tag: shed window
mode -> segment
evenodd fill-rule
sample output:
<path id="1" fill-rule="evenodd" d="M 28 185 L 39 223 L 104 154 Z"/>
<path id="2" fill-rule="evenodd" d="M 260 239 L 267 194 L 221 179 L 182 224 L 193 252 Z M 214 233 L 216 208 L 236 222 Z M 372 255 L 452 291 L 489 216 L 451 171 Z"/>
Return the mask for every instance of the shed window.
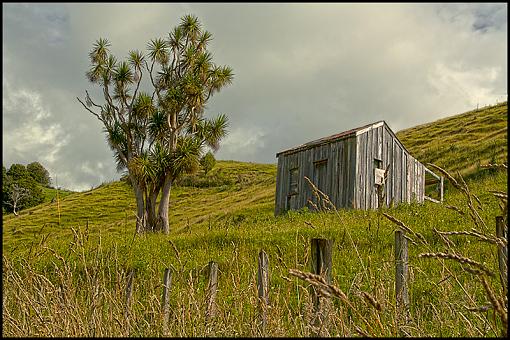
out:
<path id="1" fill-rule="evenodd" d="M 290 179 L 289 194 L 297 194 L 298 192 L 298 178 L 299 168 L 294 168 L 290 170 Z"/>
<path id="2" fill-rule="evenodd" d="M 382 169 L 382 160 L 375 158 L 374 161 L 374 168 L 378 169 Z"/>

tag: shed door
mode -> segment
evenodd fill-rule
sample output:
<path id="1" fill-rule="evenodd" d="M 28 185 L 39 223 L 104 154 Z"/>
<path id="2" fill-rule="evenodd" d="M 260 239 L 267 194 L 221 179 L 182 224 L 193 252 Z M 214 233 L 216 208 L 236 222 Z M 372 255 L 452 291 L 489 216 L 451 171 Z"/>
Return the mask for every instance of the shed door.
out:
<path id="1" fill-rule="evenodd" d="M 327 195 L 329 195 L 328 190 L 328 185 L 327 187 L 328 182 L 327 175 L 327 159 L 316 162 L 314 162 L 314 168 L 313 181 L 317 188 L 323 193 Z M 318 204 L 317 198 L 314 194 L 313 201 L 316 204 Z M 322 200 L 322 195 L 321 198 Z"/>

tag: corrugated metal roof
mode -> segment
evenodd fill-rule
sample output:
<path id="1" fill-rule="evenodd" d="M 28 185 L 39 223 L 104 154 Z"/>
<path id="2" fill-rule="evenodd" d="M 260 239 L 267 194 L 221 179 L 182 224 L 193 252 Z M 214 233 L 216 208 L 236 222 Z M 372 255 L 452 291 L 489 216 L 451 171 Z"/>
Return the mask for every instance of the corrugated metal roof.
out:
<path id="1" fill-rule="evenodd" d="M 374 123 L 373 123 L 342 132 L 337 134 L 311 141 L 306 143 L 283 151 L 277 153 L 276 156 L 277 157 L 282 154 L 287 154 L 292 153 L 303 150 L 323 144 L 325 144 L 355 135 L 359 132 L 363 133 L 362 130 L 370 128 L 376 126 L 374 125 L 386 124 L 385 121 L 379 121 Z"/>

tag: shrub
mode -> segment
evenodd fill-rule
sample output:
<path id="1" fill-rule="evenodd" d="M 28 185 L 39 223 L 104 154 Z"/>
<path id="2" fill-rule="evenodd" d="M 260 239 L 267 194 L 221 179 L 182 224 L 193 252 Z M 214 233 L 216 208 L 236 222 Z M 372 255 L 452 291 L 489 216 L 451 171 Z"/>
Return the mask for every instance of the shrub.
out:
<path id="1" fill-rule="evenodd" d="M 210 151 L 200 159 L 200 163 L 206 175 L 211 170 L 212 170 L 215 165 L 216 161 L 214 156 Z"/>

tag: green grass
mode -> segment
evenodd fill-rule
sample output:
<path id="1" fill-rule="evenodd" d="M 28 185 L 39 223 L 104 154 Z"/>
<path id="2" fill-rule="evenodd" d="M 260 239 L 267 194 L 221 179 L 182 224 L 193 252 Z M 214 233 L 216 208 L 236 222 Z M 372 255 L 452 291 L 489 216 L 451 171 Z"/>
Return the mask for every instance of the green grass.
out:
<path id="1" fill-rule="evenodd" d="M 57 189 L 49 187 L 42 187 L 44 198 L 43 204 L 51 202 L 57 198 Z M 58 189 L 58 195 L 59 199 L 60 199 L 74 193 L 73 191 L 65 189 Z"/>
<path id="2" fill-rule="evenodd" d="M 174 268 L 172 307 L 192 316 L 174 315 L 177 320 L 172 332 L 175 336 L 204 335 L 255 335 L 250 319 L 257 315 L 255 291 L 257 254 L 262 248 L 268 253 L 271 269 L 272 323 L 269 329 L 272 336 L 307 336 L 309 331 L 304 315 L 309 312 L 307 286 L 289 275 L 288 268 L 310 271 L 310 239 L 316 237 L 334 239 L 333 283 L 359 304 L 359 309 L 368 315 L 375 313 L 357 297 L 360 291 L 371 293 L 385 307 L 378 317 L 384 326 L 370 334 L 381 336 L 395 336 L 399 334 L 394 327 L 393 244 L 395 225 L 374 211 L 342 210 L 338 212 L 311 213 L 304 211 L 273 217 L 270 203 L 254 209 L 245 208 L 211 218 L 211 224 L 207 220 L 172 230 L 170 235 L 141 235 L 133 238 L 134 222 L 126 228 L 109 229 L 101 225 L 89 224 L 89 229 L 79 224 L 63 227 L 60 233 L 50 228 L 27 235 L 26 244 L 33 242 L 33 246 L 15 250 L 4 243 L 4 256 L 13 264 L 28 261 L 34 273 L 42 273 L 55 283 L 61 281 L 56 265 L 62 265 L 48 248 L 55 250 L 73 270 L 68 279 L 70 287 L 81 287 L 72 294 L 77 306 L 91 304 L 87 292 L 94 287 L 94 282 L 107 292 L 115 292 L 121 306 L 127 268 L 136 268 L 135 299 L 138 303 L 134 312 L 140 329 L 131 331 L 131 335 L 159 336 L 161 322 L 152 314 L 158 313 L 162 275 L 165 268 Z M 409 333 L 416 336 L 498 336 L 498 324 L 490 326 L 490 314 L 479 318 L 471 312 L 465 321 L 461 316 L 466 314 L 465 308 L 486 305 L 487 300 L 479 283 L 456 263 L 418 257 L 419 253 L 444 251 L 445 246 L 433 230 L 468 230 L 476 226 L 468 219 L 445 206 L 454 205 L 466 211 L 463 195 L 449 187 L 444 206 L 431 203 L 403 205 L 387 211 L 416 232 L 423 234 L 430 246 L 410 245 L 411 287 L 411 314 L 417 319 Z M 212 259 L 219 264 L 219 320 L 214 332 L 194 325 L 203 325 L 204 295 L 206 284 L 205 266 Z M 481 214 L 492 230 L 494 217 L 500 213 L 496 198 L 486 190 L 504 190 L 508 180 L 505 172 L 499 172 L 480 181 L 467 183 L 484 204 Z M 451 237 L 458 252 L 487 265 L 493 272 L 497 272 L 495 247 L 466 236 Z M 104 321 L 97 331 L 104 335 L 123 335 L 122 330 Z M 362 321 L 352 314 L 344 328 L 354 336 L 354 325 L 368 332 Z M 102 315 L 106 321 L 111 310 L 115 311 L 115 305 L 111 302 Z M 83 248 L 79 246 L 80 237 L 73 236 L 72 226 L 81 236 Z M 493 290 L 501 290 L 498 280 L 492 280 Z M 83 326 L 80 335 L 91 335 L 90 330 Z M 35 321 L 40 334 L 45 334 L 43 326 Z M 92 273 L 92 279 L 86 279 L 85 268 Z M 340 332 L 341 327 L 332 327 L 331 333 Z M 91 320 L 84 310 L 83 320 Z M 339 311 L 344 307 L 336 300 Z M 59 316 L 46 311 L 55 319 Z M 4 236 L 11 230 L 6 226 Z M 177 253 L 169 242 L 175 245 Z"/>
<path id="3" fill-rule="evenodd" d="M 123 182 L 117 181 L 104 184 L 98 188 L 85 192 L 68 194 L 60 200 L 60 223 L 57 202 L 49 202 L 21 211 L 19 218 L 11 214 L 4 215 L 3 248 L 8 249 L 21 243 L 25 246 L 42 227 L 47 232 L 70 236 L 71 228 L 83 227 L 88 224 L 91 230 L 100 230 L 118 235 L 133 232 L 136 219 L 134 196 L 130 187 Z M 206 177 L 213 177 L 222 172 L 222 178 L 227 179 L 230 184 L 213 187 L 200 188 L 175 186 L 171 193 L 170 221 L 172 230 L 176 233 L 195 228 L 196 224 L 223 219 L 234 214 L 244 214 L 261 209 L 272 213 L 276 170 L 275 165 L 234 162 L 230 161 L 218 161 L 216 166 Z"/>
<path id="4" fill-rule="evenodd" d="M 400 131 L 396 135 L 415 158 L 424 164 L 433 163 L 453 173 L 459 170 L 464 177 L 475 175 L 480 172 L 480 165 L 491 163 L 495 164 L 507 163 L 508 159 L 507 138 L 508 111 L 507 102 L 461 114 Z"/>
<path id="5" fill-rule="evenodd" d="M 21 212 L 21 216 L 3 215 L 3 336 L 162 336 L 161 306 L 162 278 L 165 268 L 172 268 L 174 273 L 170 297 L 171 317 L 168 336 L 259 336 L 256 287 L 257 257 L 261 248 L 267 252 L 270 265 L 270 305 L 267 336 L 309 336 L 313 331 L 309 321 L 312 316 L 308 283 L 289 275 L 289 268 L 310 272 L 310 238 L 334 239 L 332 278 L 335 285 L 344 292 L 356 308 L 349 307 L 339 299 L 334 299 L 330 320 L 322 334 L 336 336 L 359 336 L 362 332 L 375 336 L 400 336 L 404 331 L 413 336 L 500 336 L 501 321 L 490 308 L 487 312 L 472 312 L 466 309 L 491 305 L 478 277 L 466 270 L 470 268 L 455 261 L 419 257 L 420 253 L 456 252 L 484 264 L 493 272 L 497 273 L 496 247 L 471 236 L 460 235 L 448 237 L 454 243 L 448 247 L 435 231 L 470 231 L 473 227 L 485 235 L 494 235 L 494 217 L 501 214 L 499 201 L 489 190 L 507 192 L 507 171 L 479 169 L 479 176 L 471 176 L 466 183 L 483 204 L 476 210 L 488 226 L 477 226 L 470 217 L 465 196 L 449 184 L 445 185 L 445 203 L 403 204 L 385 211 L 425 238 L 427 245 L 408 234 L 415 243 L 409 246 L 411 321 L 406 328 L 396 326 L 394 276 L 394 232 L 398 227 L 376 211 L 343 210 L 318 213 L 295 211 L 274 217 L 274 204 L 276 165 L 220 161 L 206 177 L 202 174 L 183 179 L 172 191 L 170 215 L 171 231 L 169 235 L 155 234 L 135 235 L 135 202 L 130 188 L 123 182 L 107 183 L 87 192 L 69 194 L 61 199 L 59 223 L 56 203 L 47 202 Z M 205 325 L 205 289 L 207 285 L 207 264 L 213 260 L 219 264 L 218 314 L 213 324 Z M 130 317 L 126 319 L 124 313 L 126 272 L 135 267 L 135 283 Z M 383 306 L 380 311 L 373 309 L 362 297 L 361 292 L 370 293 Z M 412 140 L 423 138 L 420 128 L 406 133 L 408 149 L 413 148 Z M 494 292 L 500 297 L 501 287 L 498 277 L 487 277 Z M 455 163 L 432 157 L 430 161 L 455 171 Z M 422 143 L 424 150 L 441 144 L 431 140 L 430 145 Z M 447 119 L 438 122 L 444 134 Z M 429 136 L 433 140 L 444 138 L 443 133 Z M 465 215 L 453 210 L 449 206 L 458 207 Z M 455 121 L 469 114 L 451 117 Z"/>

